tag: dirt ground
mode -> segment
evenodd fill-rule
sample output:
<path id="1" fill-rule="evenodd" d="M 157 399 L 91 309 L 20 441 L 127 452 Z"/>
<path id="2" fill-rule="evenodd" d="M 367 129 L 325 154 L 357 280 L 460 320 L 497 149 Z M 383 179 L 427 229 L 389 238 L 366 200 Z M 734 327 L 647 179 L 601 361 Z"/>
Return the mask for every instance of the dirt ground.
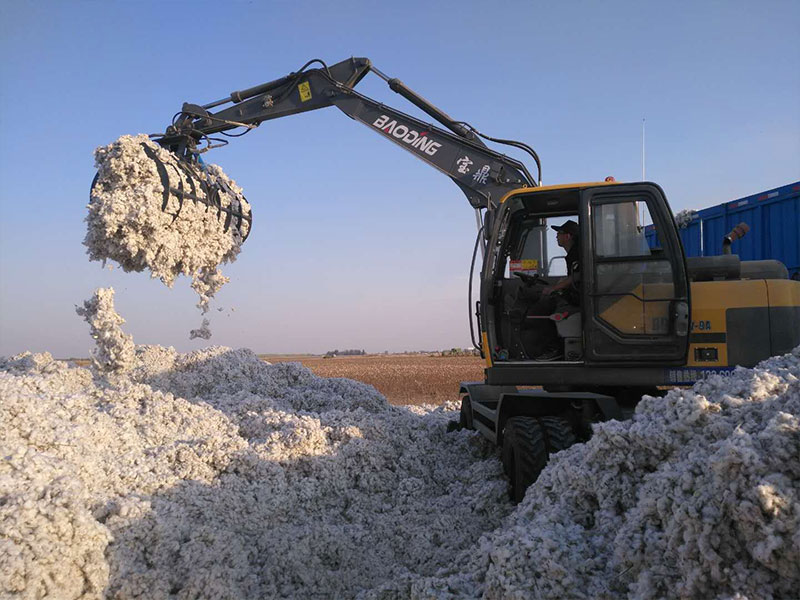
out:
<path id="1" fill-rule="evenodd" d="M 485 361 L 479 357 L 469 356 L 446 357 L 423 354 L 396 354 L 390 355 L 343 356 L 334 358 L 306 355 L 259 355 L 263 359 L 271 363 L 284 362 L 300 362 L 321 377 L 338 377 L 354 379 L 374 386 L 393 404 L 399 405 L 418 404 L 439 404 L 447 400 L 458 399 L 458 384 L 463 381 L 483 381 Z M 83 358 L 63 359 L 86 367 L 90 360 Z"/>
<path id="2" fill-rule="evenodd" d="M 300 362 L 320 377 L 343 377 L 357 380 L 374 386 L 393 404 L 411 404 L 438 403 L 458 398 L 458 384 L 462 381 L 482 381 L 485 362 L 482 358 L 469 356 L 445 357 L 430 355 L 388 355 L 342 356 L 334 358 L 324 358 L 317 356 L 281 356 L 265 355 L 264 359 L 270 362 Z"/>

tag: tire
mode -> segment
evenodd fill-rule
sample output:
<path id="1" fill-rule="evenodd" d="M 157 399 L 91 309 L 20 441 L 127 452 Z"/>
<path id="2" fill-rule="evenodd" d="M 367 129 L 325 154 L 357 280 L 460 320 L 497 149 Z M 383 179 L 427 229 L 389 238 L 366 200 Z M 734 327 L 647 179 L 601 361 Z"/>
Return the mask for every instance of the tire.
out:
<path id="1" fill-rule="evenodd" d="M 472 412 L 469 397 L 466 395 L 462 397 L 461 403 L 459 423 L 462 429 L 474 430 Z"/>
<path id="2" fill-rule="evenodd" d="M 537 419 L 529 417 L 511 417 L 507 422 L 504 431 L 502 454 L 504 467 L 510 479 L 510 498 L 516 503 L 521 502 L 527 489 L 537 478 L 547 463 L 548 455 L 544 429 Z"/>
<path id="3" fill-rule="evenodd" d="M 510 481 L 512 478 L 512 471 L 514 466 L 513 443 L 513 439 L 509 434 L 513 431 L 508 429 L 508 425 L 505 426 L 503 440 L 501 450 L 501 457 L 504 474 Z"/>
<path id="4" fill-rule="evenodd" d="M 561 417 L 549 416 L 539 418 L 538 421 L 544 430 L 548 456 L 555 453 L 568 448 L 574 444 L 577 440 L 572 428 L 568 421 Z"/>
<path id="5" fill-rule="evenodd" d="M 504 432 L 501 450 L 501 457 L 504 474 L 510 481 L 512 478 L 512 471 L 514 467 L 514 459 L 513 438 L 509 434 L 514 430 L 509 430 L 507 424 Z"/>

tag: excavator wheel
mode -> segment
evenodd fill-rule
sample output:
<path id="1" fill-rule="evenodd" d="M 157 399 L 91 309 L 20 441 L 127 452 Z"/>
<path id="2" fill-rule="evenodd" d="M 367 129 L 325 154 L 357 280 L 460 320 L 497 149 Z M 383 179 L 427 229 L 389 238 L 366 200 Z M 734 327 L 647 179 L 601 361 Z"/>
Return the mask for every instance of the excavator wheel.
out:
<path id="1" fill-rule="evenodd" d="M 542 417 L 538 419 L 545 433 L 545 440 L 547 447 L 548 455 L 567 449 L 574 444 L 577 440 L 570 423 L 562 417 L 552 416 Z"/>
<path id="2" fill-rule="evenodd" d="M 462 429 L 474 430 L 473 420 L 469 397 L 470 396 L 464 395 L 461 401 L 459 424 Z"/>
<path id="3" fill-rule="evenodd" d="M 511 481 L 511 474 L 514 463 L 514 459 L 512 442 L 508 441 L 508 430 L 504 430 L 504 435 L 501 450 L 501 459 L 504 473 Z"/>
<path id="4" fill-rule="evenodd" d="M 537 478 L 547 463 L 548 455 L 544 428 L 536 418 L 519 416 L 508 419 L 504 431 L 502 452 L 504 468 L 510 480 L 510 498 L 516 503 L 522 502 L 527 489 Z"/>

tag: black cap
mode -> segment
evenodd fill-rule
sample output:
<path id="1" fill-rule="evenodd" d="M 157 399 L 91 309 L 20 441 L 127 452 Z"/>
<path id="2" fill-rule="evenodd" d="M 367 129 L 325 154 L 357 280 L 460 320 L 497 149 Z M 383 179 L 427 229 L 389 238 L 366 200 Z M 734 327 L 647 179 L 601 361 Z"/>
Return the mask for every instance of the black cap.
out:
<path id="1" fill-rule="evenodd" d="M 568 233 L 575 237 L 579 236 L 579 226 L 574 220 L 568 220 L 559 226 L 552 226 L 552 229 L 558 232 L 562 232 Z"/>

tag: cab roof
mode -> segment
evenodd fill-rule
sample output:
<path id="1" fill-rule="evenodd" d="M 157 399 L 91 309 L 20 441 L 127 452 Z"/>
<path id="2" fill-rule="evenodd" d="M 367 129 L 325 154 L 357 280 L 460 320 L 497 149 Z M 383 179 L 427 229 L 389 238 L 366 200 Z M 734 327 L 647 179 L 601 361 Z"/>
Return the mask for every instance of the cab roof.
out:
<path id="1" fill-rule="evenodd" d="M 603 181 L 599 182 L 582 182 L 532 187 L 528 187 L 516 189 L 509 192 L 499 200 L 501 204 L 512 197 L 523 194 L 525 195 L 558 190 L 579 190 L 584 188 L 602 186 L 609 186 L 618 185 L 622 183 L 618 181 Z"/>

